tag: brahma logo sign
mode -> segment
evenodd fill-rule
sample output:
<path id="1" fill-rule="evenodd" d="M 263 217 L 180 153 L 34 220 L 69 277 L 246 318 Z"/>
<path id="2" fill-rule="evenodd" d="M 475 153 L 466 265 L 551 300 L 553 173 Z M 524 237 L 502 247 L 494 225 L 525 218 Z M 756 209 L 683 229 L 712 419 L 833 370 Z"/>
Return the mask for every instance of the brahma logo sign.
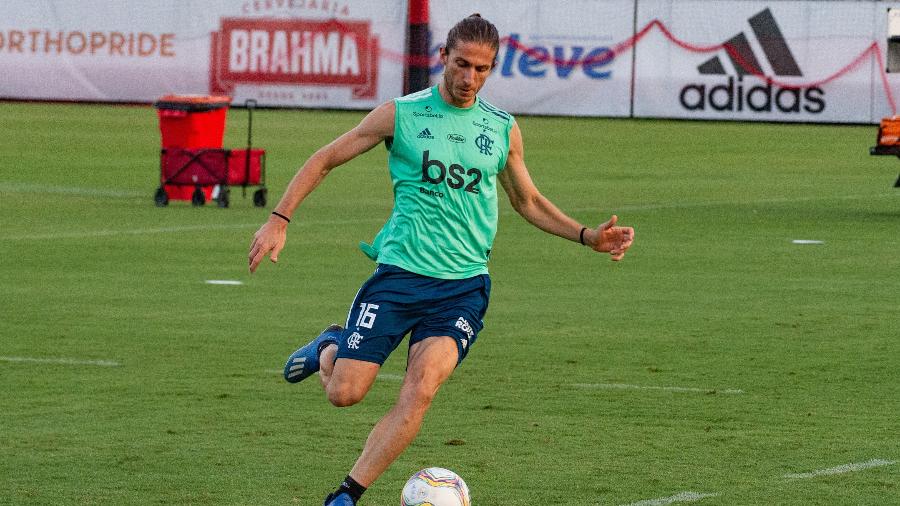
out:
<path id="1" fill-rule="evenodd" d="M 218 32 L 212 32 L 211 48 L 210 92 L 216 94 L 231 94 L 236 85 L 313 85 L 351 88 L 353 99 L 375 99 L 377 89 L 379 42 L 377 36 L 373 35 L 370 21 L 352 21 L 262 18 L 258 19 L 223 18 Z"/>
<path id="2" fill-rule="evenodd" d="M 773 84 L 773 78 L 766 77 L 763 85 L 745 81 L 745 77 L 754 80 L 767 74 L 746 35 L 742 31 L 724 42 L 725 52 L 736 77 L 730 74 L 726 82 L 717 84 L 703 83 L 691 83 L 681 89 L 679 100 L 682 107 L 690 111 L 700 111 L 709 110 L 727 112 L 737 112 L 768 113 L 772 112 L 821 114 L 825 109 L 824 90 L 818 86 L 804 87 L 778 86 Z M 747 19 L 757 42 L 773 75 L 778 79 L 804 76 L 771 11 L 768 8 Z M 699 73 L 706 76 L 724 76 L 729 74 L 720 56 L 714 56 L 696 67 Z"/>

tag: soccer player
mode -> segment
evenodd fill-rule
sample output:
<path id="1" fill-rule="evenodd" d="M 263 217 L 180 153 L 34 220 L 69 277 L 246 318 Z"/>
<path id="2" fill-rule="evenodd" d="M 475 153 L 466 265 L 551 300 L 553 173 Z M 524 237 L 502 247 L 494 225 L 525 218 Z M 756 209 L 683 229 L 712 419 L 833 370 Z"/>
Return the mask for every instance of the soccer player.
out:
<path id="1" fill-rule="evenodd" d="M 538 229 L 610 254 L 613 261 L 622 259 L 635 237 L 633 228 L 616 226 L 617 216 L 595 228 L 585 227 L 562 212 L 537 190 L 526 169 L 521 131 L 512 116 L 477 96 L 496 63 L 500 37 L 494 25 L 476 14 L 459 21 L 450 31 L 439 55 L 445 69 L 439 85 L 384 103 L 369 113 L 358 125 L 312 155 L 296 174 L 273 213 L 254 235 L 249 254 L 249 269 L 253 273 L 267 254 L 275 263 L 285 243 L 287 226 L 296 208 L 332 170 L 384 141 L 389 150 L 388 163 L 394 191 L 394 211 L 371 245 L 363 244 L 363 251 L 377 263 L 374 273 L 361 287 L 351 307 L 345 327 L 334 325 L 290 356 L 283 372 L 288 382 L 299 382 L 317 372 L 330 402 L 339 408 L 360 402 L 372 386 L 381 365 L 406 335 L 410 334 L 407 370 L 395 405 L 372 429 L 361 455 L 339 488 L 326 497 L 325 506 L 352 506 L 413 440 L 437 391 L 466 356 L 481 332 L 491 286 L 487 265 L 497 226 L 497 181 L 503 188 L 515 210 Z"/>

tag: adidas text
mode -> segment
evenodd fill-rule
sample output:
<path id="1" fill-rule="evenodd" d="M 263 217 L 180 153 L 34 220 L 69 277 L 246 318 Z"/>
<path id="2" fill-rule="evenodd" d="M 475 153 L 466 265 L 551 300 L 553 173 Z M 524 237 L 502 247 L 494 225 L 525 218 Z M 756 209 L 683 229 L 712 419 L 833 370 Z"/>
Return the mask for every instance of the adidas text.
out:
<path id="1" fill-rule="evenodd" d="M 801 88 L 787 88 L 773 87 L 770 80 L 764 85 L 745 87 L 742 77 L 738 77 L 737 83 L 733 77 L 729 77 L 727 83 L 707 87 L 705 84 L 689 84 L 682 89 L 679 97 L 681 105 L 687 110 L 702 111 L 708 109 L 718 111 L 740 112 L 745 110 L 755 112 L 771 112 L 775 110 L 785 113 L 799 113 L 804 111 L 811 114 L 820 114 L 825 110 L 824 89 L 817 87 Z"/>

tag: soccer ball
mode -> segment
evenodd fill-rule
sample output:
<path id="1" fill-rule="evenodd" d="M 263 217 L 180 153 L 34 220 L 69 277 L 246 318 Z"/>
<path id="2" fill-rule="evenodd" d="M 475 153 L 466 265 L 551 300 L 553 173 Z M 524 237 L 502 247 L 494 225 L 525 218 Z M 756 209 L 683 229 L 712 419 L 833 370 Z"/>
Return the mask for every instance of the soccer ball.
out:
<path id="1" fill-rule="evenodd" d="M 415 473 L 407 482 L 402 490 L 400 506 L 471 506 L 468 488 L 462 478 L 452 471 L 436 467 L 431 467 Z"/>

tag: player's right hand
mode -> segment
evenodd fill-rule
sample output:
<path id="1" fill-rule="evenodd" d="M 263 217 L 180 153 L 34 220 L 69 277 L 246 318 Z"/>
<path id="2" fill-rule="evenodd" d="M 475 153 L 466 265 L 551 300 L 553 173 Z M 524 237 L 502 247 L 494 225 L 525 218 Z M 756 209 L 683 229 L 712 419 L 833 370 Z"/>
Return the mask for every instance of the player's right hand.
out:
<path id="1" fill-rule="evenodd" d="M 632 245 L 634 238 L 634 229 L 630 227 L 615 226 L 619 218 L 613 214 L 607 222 L 601 224 L 594 232 L 595 237 L 592 246 L 595 251 L 609 253 L 613 261 L 618 261 L 622 259 L 627 251 Z"/>
<path id="2" fill-rule="evenodd" d="M 260 263 L 265 257 L 268 254 L 272 263 L 277 263 L 279 254 L 286 242 L 286 234 L 287 222 L 277 217 L 271 217 L 268 221 L 261 226 L 259 230 L 255 233 L 251 243 L 248 257 L 250 273 L 254 273 Z"/>

